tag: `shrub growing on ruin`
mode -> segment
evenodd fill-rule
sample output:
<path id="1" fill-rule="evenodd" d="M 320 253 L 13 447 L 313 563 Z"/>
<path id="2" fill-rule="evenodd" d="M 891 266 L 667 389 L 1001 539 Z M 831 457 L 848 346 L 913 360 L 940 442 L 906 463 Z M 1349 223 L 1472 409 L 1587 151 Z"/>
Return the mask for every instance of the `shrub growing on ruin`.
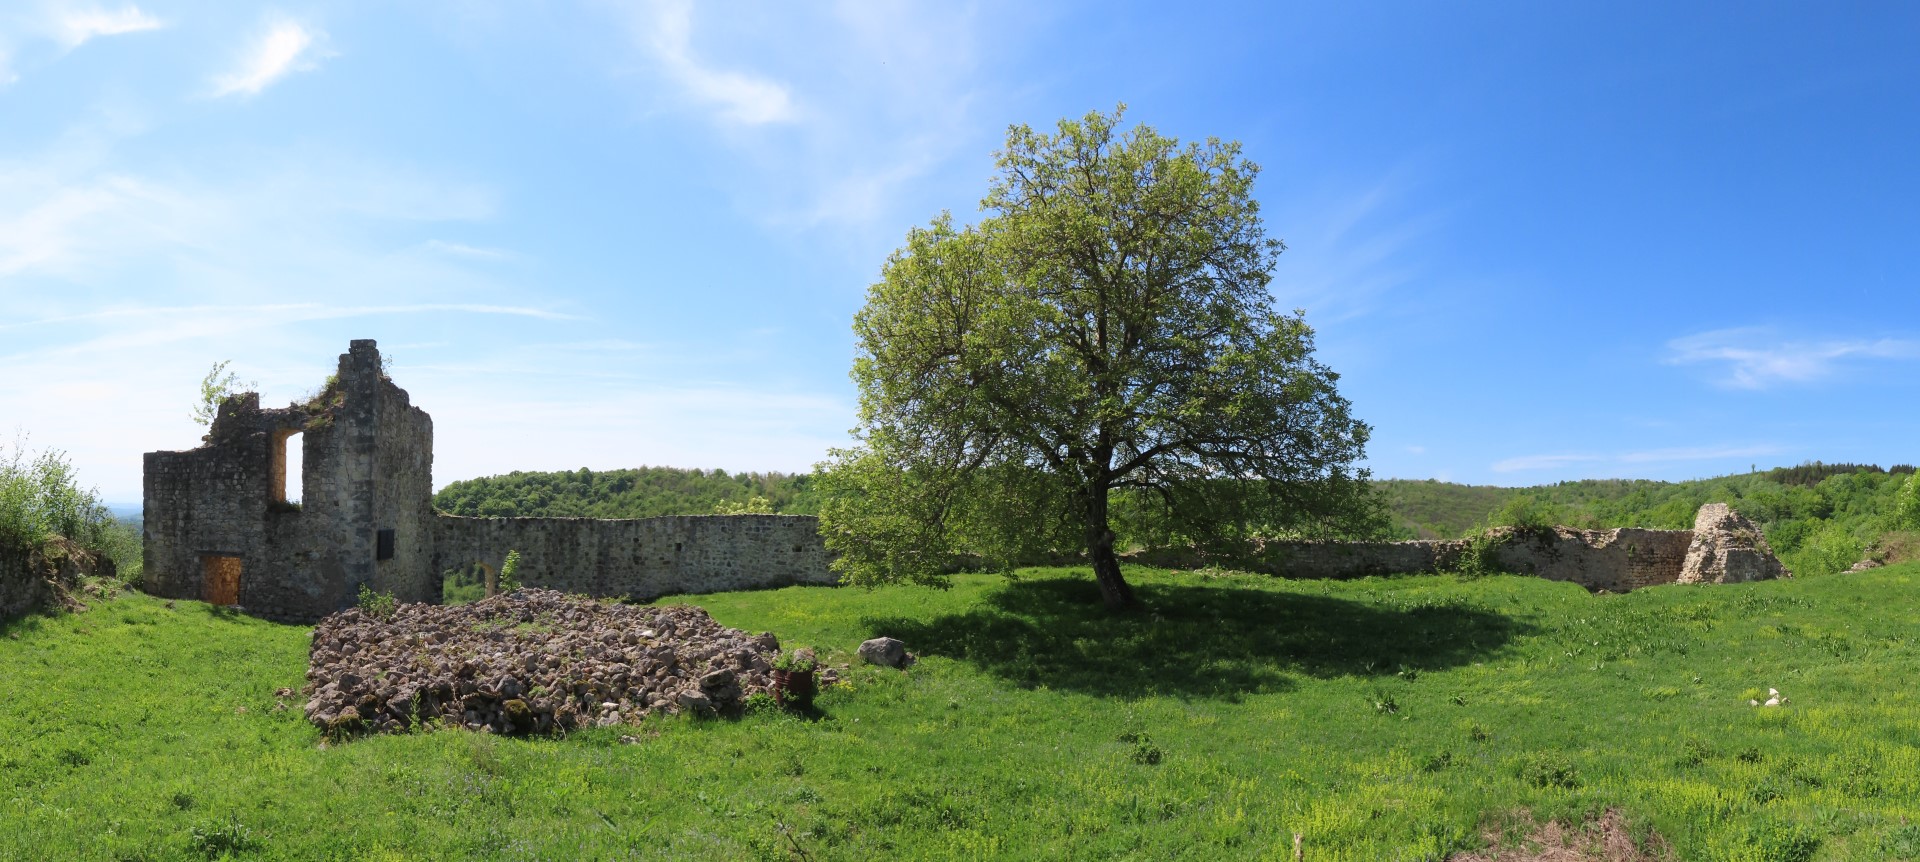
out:
<path id="1" fill-rule="evenodd" d="M 516 550 L 509 550 L 500 571 L 498 582 L 499 590 L 504 593 L 509 593 L 522 588 L 518 575 L 521 559 L 520 553 Z"/>
<path id="2" fill-rule="evenodd" d="M 198 424 L 209 427 L 218 415 L 219 407 L 226 399 L 239 392 L 257 388 L 257 382 L 241 382 L 235 373 L 227 371 L 230 361 L 219 361 L 214 364 L 199 385 L 199 396 L 192 409 L 189 417 Z"/>
<path id="3" fill-rule="evenodd" d="M 399 605 L 394 594 L 390 592 L 372 590 L 368 585 L 362 584 L 358 590 L 357 604 L 361 611 L 374 618 L 384 620 L 392 618 Z"/>

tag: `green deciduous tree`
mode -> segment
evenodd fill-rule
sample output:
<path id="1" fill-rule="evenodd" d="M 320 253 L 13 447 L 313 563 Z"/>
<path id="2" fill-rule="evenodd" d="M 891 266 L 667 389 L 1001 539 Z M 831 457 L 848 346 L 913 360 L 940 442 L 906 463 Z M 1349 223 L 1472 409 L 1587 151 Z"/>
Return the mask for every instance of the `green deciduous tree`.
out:
<path id="1" fill-rule="evenodd" d="M 824 466 L 823 530 L 849 583 L 934 579 L 961 552 L 1003 564 L 1037 548 L 1084 551 L 1109 607 L 1127 606 L 1135 599 L 1120 570 L 1112 525 L 1114 500 L 1152 504 L 1169 533 L 1194 540 L 1250 542 L 1274 533 L 1317 535 L 1370 530 L 1385 523 L 1357 462 L 1369 433 L 1335 389 L 1336 375 L 1313 358 L 1313 334 L 1300 315 L 1277 312 L 1267 285 L 1282 242 L 1266 236 L 1251 189 L 1257 170 L 1234 143 L 1181 144 L 1144 126 L 1121 130 L 1121 111 L 1060 122 L 1056 135 L 1012 127 L 978 225 L 959 227 L 948 214 L 909 232 L 906 246 L 891 255 L 854 323 L 860 349 L 852 372 L 860 391 L 859 443 Z"/>
<path id="2" fill-rule="evenodd" d="M 1920 529 L 1920 473 L 1913 473 L 1908 476 L 1895 495 L 1894 520 L 1898 529 Z"/>

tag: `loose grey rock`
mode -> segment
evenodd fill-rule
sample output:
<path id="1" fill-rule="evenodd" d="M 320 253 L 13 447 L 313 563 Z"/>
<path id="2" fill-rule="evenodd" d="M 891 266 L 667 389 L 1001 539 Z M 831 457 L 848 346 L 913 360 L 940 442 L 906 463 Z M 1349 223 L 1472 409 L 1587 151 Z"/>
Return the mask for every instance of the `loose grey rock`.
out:
<path id="1" fill-rule="evenodd" d="M 733 710 L 750 694 L 770 691 L 774 639 L 720 626 L 703 609 L 688 606 L 642 607 L 605 603 L 546 590 L 524 589 L 466 605 L 402 604 L 392 617 L 381 621 L 353 608 L 322 620 L 312 637 L 305 712 L 308 721 L 331 732 L 401 732 L 428 721 L 490 733 L 561 733 L 581 727 L 636 723 L 652 712 Z M 607 646 L 628 641 L 637 641 L 633 648 Z"/>
<path id="2" fill-rule="evenodd" d="M 907 652 L 905 644 L 900 640 L 890 637 L 881 637 L 863 641 L 858 649 L 859 656 L 868 663 L 895 668 L 903 668 L 914 662 L 914 657 Z"/>
<path id="3" fill-rule="evenodd" d="M 691 691 L 682 691 L 678 697 L 678 703 L 682 709 L 696 713 L 704 713 L 712 710 L 712 704 L 706 695 Z"/>

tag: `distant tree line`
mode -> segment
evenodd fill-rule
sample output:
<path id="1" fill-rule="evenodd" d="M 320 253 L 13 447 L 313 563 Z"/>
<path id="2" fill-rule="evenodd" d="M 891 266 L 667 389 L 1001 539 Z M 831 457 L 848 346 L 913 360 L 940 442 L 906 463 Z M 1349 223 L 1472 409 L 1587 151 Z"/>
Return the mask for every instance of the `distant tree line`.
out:
<path id="1" fill-rule="evenodd" d="M 1775 468 L 1765 472 L 1766 477 L 1782 484 L 1812 487 L 1832 476 L 1858 472 L 1899 474 L 1911 474 L 1916 471 L 1913 465 L 1900 464 L 1884 469 L 1876 465 L 1846 463 L 1830 464 L 1814 461 L 1791 467 Z"/>
<path id="2" fill-rule="evenodd" d="M 586 468 L 554 472 L 514 472 L 503 475 L 453 482 L 434 496 L 434 508 L 449 514 L 478 517 L 549 517 L 638 518 L 751 510 L 787 514 L 816 514 L 819 506 L 812 476 L 805 474 L 765 473 L 656 467 L 595 471 Z"/>

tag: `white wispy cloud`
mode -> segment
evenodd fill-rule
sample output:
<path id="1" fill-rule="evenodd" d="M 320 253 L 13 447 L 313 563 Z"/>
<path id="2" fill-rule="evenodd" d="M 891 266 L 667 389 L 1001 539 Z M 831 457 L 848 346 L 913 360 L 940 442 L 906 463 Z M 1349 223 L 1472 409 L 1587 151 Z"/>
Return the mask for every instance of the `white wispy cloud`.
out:
<path id="1" fill-rule="evenodd" d="M 1647 463 L 1704 461 L 1777 455 L 1785 451 L 1782 446 L 1764 444 L 1762 445 L 1670 448 L 1627 453 L 1619 456 L 1618 460 L 1624 463 Z"/>
<path id="2" fill-rule="evenodd" d="M 159 29 L 166 25 L 163 21 L 142 11 L 136 6 L 129 5 L 120 9 L 109 11 L 98 8 L 75 9 L 59 12 L 55 22 L 55 29 L 62 44 L 70 50 L 96 37 L 117 35 Z"/>
<path id="3" fill-rule="evenodd" d="M 1501 473 L 1556 468 L 1576 463 L 1604 460 L 1599 456 L 1580 454 L 1547 454 L 1519 456 L 1502 460 L 1490 466 L 1493 471 Z"/>
<path id="4" fill-rule="evenodd" d="M 1575 464 L 1636 464 L 1702 462 L 1782 454 L 1786 447 L 1772 444 L 1748 444 L 1665 448 L 1609 454 L 1552 454 L 1519 456 L 1505 459 L 1491 465 L 1492 471 L 1500 473 L 1534 471 L 1560 468 Z"/>
<path id="5" fill-rule="evenodd" d="M 980 118 L 982 106 L 995 104 L 997 66 L 988 55 L 1007 48 L 988 28 L 1026 26 L 1038 14 L 1028 7 L 982 8 L 995 3 L 939 4 L 848 2 L 764 7 L 752 15 L 721 15 L 713 5 L 664 0 L 643 4 L 602 4 L 623 29 L 640 63 L 615 68 L 615 74 L 642 82 L 634 94 L 648 117 L 670 112 L 675 103 L 700 105 L 719 119 L 715 142 L 729 149 L 731 192 L 752 219 L 785 232 L 827 235 L 865 261 L 879 245 L 897 242 L 901 225 L 928 219 L 955 200 L 977 200 L 982 186 L 976 162 L 1000 144 L 1007 117 Z"/>
<path id="6" fill-rule="evenodd" d="M 435 239 L 424 243 L 422 247 L 428 251 L 456 257 L 495 261 L 512 259 L 514 255 L 510 252 L 504 250 Z"/>
<path id="7" fill-rule="evenodd" d="M 1416 171 L 1412 165 L 1401 166 L 1372 181 L 1345 183 L 1331 181 L 1286 203 L 1267 216 L 1271 227 L 1289 246 L 1277 264 L 1270 289 L 1281 307 L 1308 308 L 1318 323 L 1325 324 L 1366 316 L 1388 306 L 1390 296 L 1397 306 L 1405 302 L 1403 286 L 1418 280 L 1422 269 L 1419 252 L 1422 242 L 1445 222 L 1448 214 L 1439 211 L 1413 212 L 1408 209 Z"/>
<path id="8" fill-rule="evenodd" d="M 1753 327 L 1714 330 L 1674 339 L 1668 343 L 1668 365 L 1710 364 L 1719 366 L 1723 375 L 1715 381 L 1722 387 L 1762 390 L 1777 384 L 1808 382 L 1830 377 L 1839 372 L 1846 360 L 1870 359 L 1899 360 L 1920 359 L 1920 341 L 1896 338 L 1804 340 L 1784 338 L 1771 329 Z"/>
<path id="9" fill-rule="evenodd" d="M 221 97 L 233 95 L 254 96 L 292 72 L 317 69 L 318 59 L 325 54 L 320 47 L 327 34 L 293 19 L 272 22 L 265 32 L 244 50 L 235 68 L 214 78 L 214 96 Z"/>
<path id="10" fill-rule="evenodd" d="M 42 326 L 136 318 L 156 334 L 149 336 L 156 342 L 176 341 L 199 334 L 192 330 L 169 330 L 164 321 L 169 318 L 191 319 L 196 321 L 221 320 L 252 327 L 274 326 L 298 322 L 373 316 L 451 312 L 458 313 L 515 316 L 546 320 L 580 320 L 580 316 L 538 308 L 479 304 L 429 303 L 402 305 L 373 305 L 337 306 L 318 303 L 291 303 L 285 304 L 220 306 L 208 305 L 172 306 L 126 306 L 86 313 L 0 324 L 0 330 L 37 328 Z M 74 349 L 86 350 L 92 347 L 82 344 Z"/>
<path id="11" fill-rule="evenodd" d="M 319 152 L 292 153 L 270 165 L 236 164 L 210 183 L 174 175 L 150 176 L 116 170 L 114 137 L 96 131 L 63 135 L 43 152 L 17 161 L 0 157 L 0 278 L 28 275 L 95 281 L 104 274 L 138 268 L 149 283 L 177 267 L 195 268 L 203 284 L 222 274 L 289 272 L 302 264 L 344 280 L 346 266 L 381 279 L 462 265 L 471 270 L 470 255 L 423 253 L 419 246 L 384 247 L 380 237 L 361 235 L 350 225 L 380 223 L 402 230 L 435 222 L 485 220 L 497 213 L 497 196 L 490 187 L 434 177 L 432 169 L 415 166 L 384 166 L 370 159 Z"/>
<path id="12" fill-rule="evenodd" d="M 665 71 L 691 98 L 714 107 L 721 118 L 731 122 L 752 125 L 787 122 L 796 118 L 797 114 L 789 87 L 770 78 L 710 66 L 695 55 L 692 44 L 694 4 L 687 0 L 658 0 L 651 4 L 646 17 L 635 25 Z"/>
<path id="13" fill-rule="evenodd" d="M 0 88 L 21 80 L 13 64 L 16 52 L 24 50 L 41 58 L 34 66 L 55 59 L 96 38 L 160 29 L 166 26 L 165 22 L 133 5 L 110 9 L 94 6 L 74 6 L 53 2 L 30 2 L 15 0 L 11 3 L 0 4 Z M 51 50 L 36 50 L 41 43 L 51 43 Z"/>

